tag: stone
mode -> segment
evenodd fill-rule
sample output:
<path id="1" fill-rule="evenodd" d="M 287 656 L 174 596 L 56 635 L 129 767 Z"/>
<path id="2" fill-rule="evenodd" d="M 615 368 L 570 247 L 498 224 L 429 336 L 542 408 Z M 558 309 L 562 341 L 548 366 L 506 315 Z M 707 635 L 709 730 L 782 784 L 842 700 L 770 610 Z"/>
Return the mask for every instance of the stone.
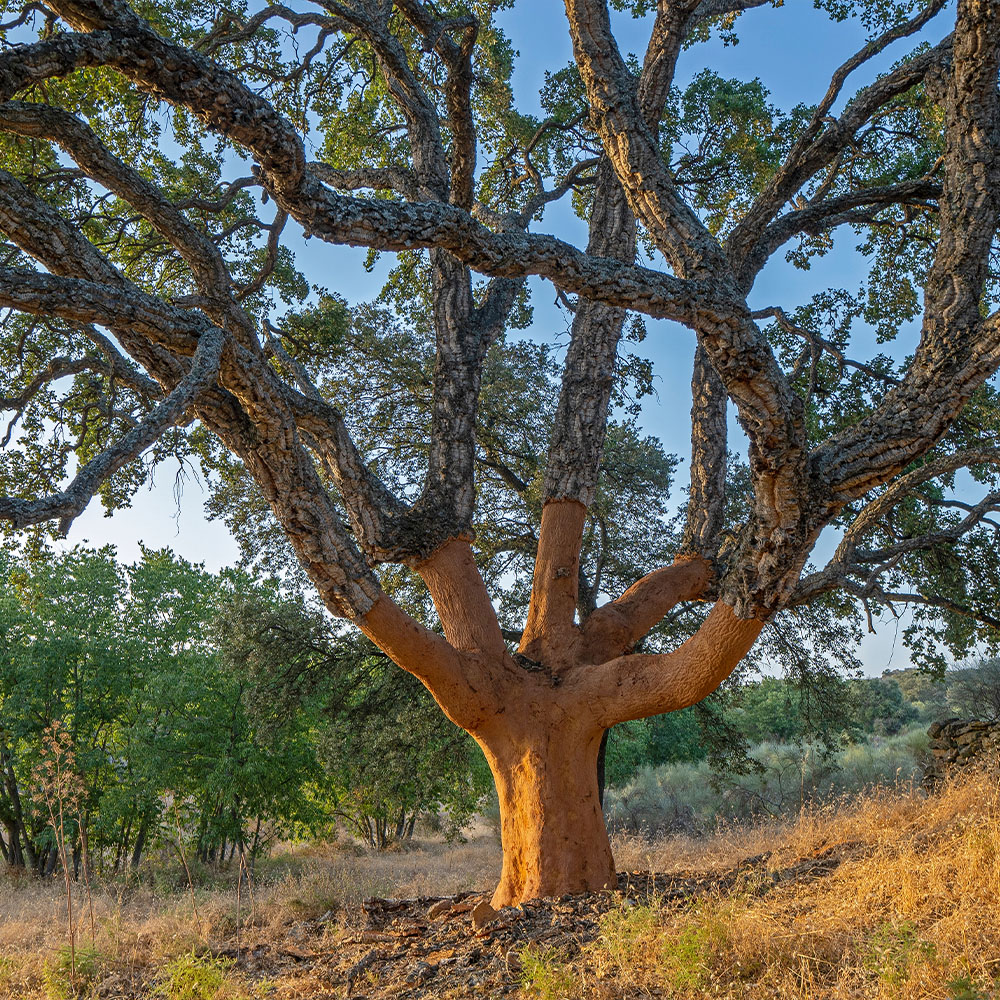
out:
<path id="1" fill-rule="evenodd" d="M 476 930 L 480 930 L 488 923 L 493 920 L 498 916 L 498 912 L 493 908 L 487 900 L 483 899 L 471 910 L 471 917 L 473 926 Z"/>
<path id="2" fill-rule="evenodd" d="M 927 731 L 931 737 L 929 749 L 930 758 L 925 769 L 925 784 L 930 787 L 942 781 L 951 769 L 982 763 L 997 767 L 1000 763 L 1000 722 L 988 722 L 981 720 L 966 720 L 952 718 L 934 723 Z"/>
<path id="3" fill-rule="evenodd" d="M 435 967 L 426 962 L 421 961 L 414 964 L 407 974 L 406 979 L 406 983 L 422 983 L 433 977 L 436 971 Z"/>
<path id="4" fill-rule="evenodd" d="M 427 917 L 431 919 L 450 914 L 455 904 L 450 899 L 442 899 L 431 906 L 427 911 Z"/>

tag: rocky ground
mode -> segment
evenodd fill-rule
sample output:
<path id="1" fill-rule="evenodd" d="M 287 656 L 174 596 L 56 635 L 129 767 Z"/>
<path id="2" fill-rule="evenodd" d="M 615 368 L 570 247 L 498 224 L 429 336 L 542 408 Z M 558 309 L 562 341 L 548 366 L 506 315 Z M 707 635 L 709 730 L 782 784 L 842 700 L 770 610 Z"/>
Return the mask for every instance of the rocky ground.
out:
<path id="1" fill-rule="evenodd" d="M 476 997 L 501 998 L 518 993 L 521 984 L 521 955 L 529 945 L 545 946 L 571 962 L 586 944 L 600 934 L 601 917 L 613 909 L 655 902 L 683 905 L 703 894 L 738 890 L 760 896 L 779 883 L 819 878 L 836 869 L 848 849 L 844 844 L 781 870 L 770 870 L 767 855 L 751 858 L 726 874 L 707 876 L 672 877 L 643 872 L 620 873 L 617 890 L 531 901 L 518 908 L 491 909 L 484 897 L 470 894 L 410 899 L 366 899 L 356 927 L 331 934 L 332 914 L 296 925 L 283 943 L 263 944 L 238 952 L 232 948 L 218 953 L 232 959 L 251 979 L 266 978 L 274 982 L 279 997 L 305 997 L 316 1000 L 350 997 L 356 1000 L 408 1000 Z"/>

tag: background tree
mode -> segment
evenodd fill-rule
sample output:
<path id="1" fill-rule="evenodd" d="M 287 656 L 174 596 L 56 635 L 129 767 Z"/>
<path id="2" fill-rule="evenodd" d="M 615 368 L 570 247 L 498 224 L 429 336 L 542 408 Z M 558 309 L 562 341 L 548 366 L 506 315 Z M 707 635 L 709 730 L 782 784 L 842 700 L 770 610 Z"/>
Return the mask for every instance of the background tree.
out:
<path id="1" fill-rule="evenodd" d="M 50 873 L 58 859 L 45 830 L 49 819 L 33 800 L 32 778 L 56 726 L 71 748 L 81 784 L 77 810 L 68 819 L 67 840 L 75 871 L 79 872 L 85 843 L 101 874 L 136 868 L 166 826 L 173 829 L 177 816 L 195 835 L 195 847 L 204 860 L 218 861 L 243 848 L 250 862 L 266 844 L 265 834 L 315 826 L 327 815 L 309 791 L 309 776 L 317 766 L 308 713 L 259 720 L 267 701 L 244 664 L 226 663 L 212 637 L 213 626 L 238 585 L 252 593 L 248 580 L 232 576 L 214 577 L 166 552 L 147 551 L 139 564 L 122 568 L 109 550 L 74 549 L 60 557 L 16 561 L 6 555 L 0 568 L 6 585 L 0 608 L 0 732 L 3 742 L 3 781 L 0 787 L 0 848 L 9 865 Z M 272 588 L 256 587 L 257 604 L 279 601 Z"/>
<path id="2" fill-rule="evenodd" d="M 254 483 L 328 610 L 347 619 L 430 690 L 447 715 L 481 744 L 499 792 L 505 865 L 494 903 L 606 885 L 615 877 L 594 774 L 603 734 L 610 726 L 698 703 L 735 669 L 758 640 L 786 642 L 830 608 L 919 605 L 909 642 L 927 662 L 996 639 L 996 438 L 995 372 L 1000 352 L 991 252 L 998 224 L 1000 8 L 995 0 L 959 0 L 953 32 L 938 27 L 934 45 L 911 41 L 946 8 L 943 2 L 829 4 L 832 17 L 858 16 L 871 37 L 841 65 L 815 106 L 773 109 L 760 85 L 703 72 L 681 93 L 672 88 L 679 55 L 758 1 L 681 0 L 615 5 L 649 17 L 650 43 L 640 65 L 620 54 L 604 0 L 565 0 L 576 64 L 547 82 L 545 121 L 518 113 L 508 84 L 514 51 L 492 20 L 499 3 L 319 1 L 304 8 L 50 0 L 12 17 L 0 61 L 0 228 L 8 239 L 0 275 L 8 380 L 3 403 L 13 413 L 2 472 L 0 515 L 18 530 L 56 520 L 63 531 L 97 491 L 110 510 L 126 501 L 152 460 L 227 452 Z M 686 523 L 663 565 L 631 584 L 581 557 L 583 538 L 600 535 L 600 476 L 626 309 L 676 321 L 694 333 L 692 442 Z M 473 549 L 482 393 L 492 347 L 524 321 L 524 277 L 551 279 L 573 315 L 542 471 L 523 500 L 540 508 L 527 612 L 511 649 Z M 285 329 L 274 313 L 311 291 L 281 240 L 291 219 L 312 238 L 400 254 L 385 302 L 402 338 L 433 335 L 434 360 L 418 381 L 427 415 L 400 452 L 364 451 L 348 397 L 330 397 L 314 359 L 337 345 L 336 323 Z M 791 265 L 807 266 L 844 225 L 861 231 L 871 266 L 864 294 L 836 288 L 807 302 L 751 308 L 748 298 L 765 263 L 784 247 Z M 548 204 L 568 194 L 590 227 L 585 251 L 533 230 Z M 732 403 L 748 442 L 743 496 L 728 494 L 727 404 Z M 919 343 L 861 361 L 849 350 L 857 326 L 891 341 L 919 317 Z M 395 582 L 405 566 L 423 581 L 437 618 L 388 595 L 375 567 Z M 648 632 L 683 606 L 693 633 L 685 642 L 639 647 Z M 888 72 L 846 94 L 851 78 L 896 42 L 905 56 Z M 805 565 L 825 527 L 841 535 L 826 567 Z M 970 501 L 951 490 L 964 469 L 984 492 Z M 819 627 L 805 651 L 812 656 L 832 632 Z M 739 503 L 738 525 L 726 529 L 727 501 Z M 670 272 L 635 263 L 647 251 Z M 254 194 L 275 208 L 260 220 Z"/>
<path id="3" fill-rule="evenodd" d="M 250 588 L 228 600 L 212 625 L 222 660 L 245 687 L 250 722 L 270 746 L 279 741 L 287 727 L 307 734 L 311 759 L 288 771 L 288 786 L 304 790 L 320 818 L 340 823 L 374 849 L 412 838 L 419 817 L 441 825 L 448 837 L 457 835 L 483 801 L 489 787 L 488 770 L 474 741 L 444 718 L 424 688 L 414 678 L 402 673 L 368 640 L 335 635 L 328 620 L 296 599 L 276 600 L 262 588 Z M 286 810 L 263 807 L 258 812 L 265 817 L 283 817 Z"/>
<path id="4" fill-rule="evenodd" d="M 1000 660 L 996 656 L 982 659 L 968 666 L 948 672 L 948 702 L 953 711 L 966 718 L 988 721 L 1000 721 Z"/>

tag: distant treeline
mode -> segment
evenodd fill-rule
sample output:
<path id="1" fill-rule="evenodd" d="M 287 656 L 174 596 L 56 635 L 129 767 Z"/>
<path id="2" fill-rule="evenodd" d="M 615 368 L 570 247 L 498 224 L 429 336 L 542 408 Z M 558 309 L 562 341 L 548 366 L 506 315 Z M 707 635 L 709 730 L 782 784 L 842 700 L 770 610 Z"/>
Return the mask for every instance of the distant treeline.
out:
<path id="1" fill-rule="evenodd" d="M 55 827 L 60 821 L 73 866 L 107 874 L 138 866 L 152 848 L 215 863 L 253 859 L 277 837 L 331 833 L 338 822 L 375 847 L 411 833 L 418 814 L 427 809 L 456 825 L 467 819 L 484 795 L 489 775 L 473 742 L 444 718 L 421 686 L 392 665 L 368 643 L 339 635 L 325 616 L 282 594 L 277 584 L 255 581 L 235 572 L 209 573 L 164 551 L 146 551 L 138 564 L 122 567 L 111 549 L 74 551 L 34 562 L 0 554 L 0 853 L 9 865 L 50 873 L 57 864 Z"/>
<path id="2" fill-rule="evenodd" d="M 766 678 L 722 691 L 715 700 L 718 724 L 727 730 L 729 759 L 713 760 L 716 772 L 737 772 L 754 766 L 750 750 L 762 744 L 817 743 L 831 752 L 864 742 L 871 736 L 893 736 L 912 724 L 927 725 L 946 716 L 1000 720 L 1000 657 L 949 670 L 941 678 L 915 668 L 885 671 L 880 678 Z M 694 763 L 707 759 L 708 751 L 694 708 L 616 727 L 609 738 L 607 774 L 609 786 L 623 785 L 641 770 L 676 763 Z"/>
<path id="3" fill-rule="evenodd" d="M 928 752 L 927 726 L 947 716 L 1000 720 L 1000 658 L 949 670 L 940 679 L 917 669 L 886 671 L 881 678 L 821 678 L 819 692 L 806 681 L 768 678 L 721 693 L 718 718 L 729 728 L 733 750 L 729 761 L 709 761 L 690 710 L 615 729 L 609 742 L 611 786 L 604 802 L 611 828 L 630 832 L 703 834 L 722 824 L 752 821 L 764 816 L 785 816 L 803 807 L 865 792 L 876 786 L 893 786 L 921 781 Z"/>

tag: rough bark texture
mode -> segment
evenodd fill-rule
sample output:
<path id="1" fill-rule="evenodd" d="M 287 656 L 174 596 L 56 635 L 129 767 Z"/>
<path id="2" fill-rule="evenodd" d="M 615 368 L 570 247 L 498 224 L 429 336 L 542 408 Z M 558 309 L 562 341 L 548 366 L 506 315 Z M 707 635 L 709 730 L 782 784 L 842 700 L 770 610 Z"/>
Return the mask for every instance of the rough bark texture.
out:
<path id="1" fill-rule="evenodd" d="M 839 587 L 869 596 L 884 566 L 981 525 L 1000 499 L 993 491 L 949 531 L 866 548 L 863 540 L 930 477 L 998 463 L 995 451 L 972 447 L 906 472 L 938 442 L 971 396 L 1000 365 L 1000 314 L 984 315 L 982 293 L 1000 215 L 1000 0 L 959 0 L 954 32 L 859 91 L 831 116 L 850 74 L 888 47 L 922 29 L 945 4 L 937 0 L 874 39 L 839 68 L 814 114 L 723 244 L 686 202 L 660 147 L 658 131 L 679 51 L 695 26 L 764 1 L 661 0 L 638 80 L 618 50 L 604 0 L 566 0 L 569 29 L 601 155 L 581 159 L 549 190 L 522 152 L 537 189 L 521 212 L 502 215 L 477 200 L 475 17 L 442 20 L 433 5 L 416 1 L 329 3 L 304 12 L 268 5 L 237 28 L 216 25 L 195 49 L 161 36 L 122 0 L 47 0 L 62 33 L 0 50 L 0 131 L 21 141 L 56 144 L 81 178 L 114 196 L 147 225 L 194 291 L 170 300 L 145 288 L 34 186 L 0 170 L 0 228 L 11 252 L 0 267 L 0 307 L 82 329 L 91 347 L 81 356 L 55 358 L 1 405 L 16 410 L 69 374 L 120 369 L 150 405 L 131 431 L 50 495 L 0 497 L 0 517 L 20 527 L 53 518 L 67 526 L 91 495 L 166 430 L 197 418 L 244 464 L 324 601 L 426 685 L 446 714 L 483 746 L 500 794 L 505 864 L 494 905 L 612 884 L 614 869 L 599 803 L 595 766 L 603 732 L 618 722 L 682 708 L 713 692 L 745 656 L 771 614 Z M 266 282 L 287 219 L 324 241 L 381 250 L 428 249 L 435 357 L 424 482 L 407 494 L 379 478 L 352 439 L 338 403 L 326 398 L 242 303 Z M 937 213 L 941 232 L 927 285 L 920 343 L 906 377 L 895 381 L 874 412 L 809 451 L 804 402 L 756 321 L 781 310 L 751 314 L 746 298 L 766 261 L 792 237 L 866 219 L 886 207 L 915 205 Z M 676 320 L 694 333 L 691 480 L 682 553 L 602 605 L 599 583 L 581 573 L 581 541 L 598 482 L 616 359 L 626 308 Z M 577 301 L 541 496 L 543 504 L 530 605 L 518 652 L 509 651 L 472 551 L 479 395 L 486 352 L 505 328 L 524 280 L 540 274 Z M 45 83 L 98 67 L 117 75 L 144 99 L 180 107 L 254 160 L 253 176 L 234 181 L 230 192 L 257 185 L 277 205 L 262 273 L 241 286 L 196 218 L 110 150 L 75 110 L 43 103 Z M 274 18 L 364 47 L 402 125 L 406 163 L 345 168 L 308 162 L 300 129 L 213 53 L 262 29 Z M 932 175 L 830 194 L 826 180 L 805 200 L 803 186 L 835 169 L 865 129 L 911 88 L 924 82 L 935 92 L 945 121 L 946 153 Z M 726 498 L 726 414 L 730 400 L 748 437 L 752 497 L 745 523 L 729 538 L 721 538 Z M 587 250 L 529 229 L 538 212 L 586 178 L 595 192 Z M 373 567 L 385 561 L 412 566 L 429 590 L 444 634 L 413 620 L 382 590 Z M 678 603 L 715 601 L 697 633 L 670 653 L 636 653 L 636 645 Z M 817 534 L 851 502 L 884 485 L 859 513 L 829 567 L 798 579 Z M 636 265 L 637 220 L 673 273 Z M 493 280 L 474 294 L 473 270 Z"/>

